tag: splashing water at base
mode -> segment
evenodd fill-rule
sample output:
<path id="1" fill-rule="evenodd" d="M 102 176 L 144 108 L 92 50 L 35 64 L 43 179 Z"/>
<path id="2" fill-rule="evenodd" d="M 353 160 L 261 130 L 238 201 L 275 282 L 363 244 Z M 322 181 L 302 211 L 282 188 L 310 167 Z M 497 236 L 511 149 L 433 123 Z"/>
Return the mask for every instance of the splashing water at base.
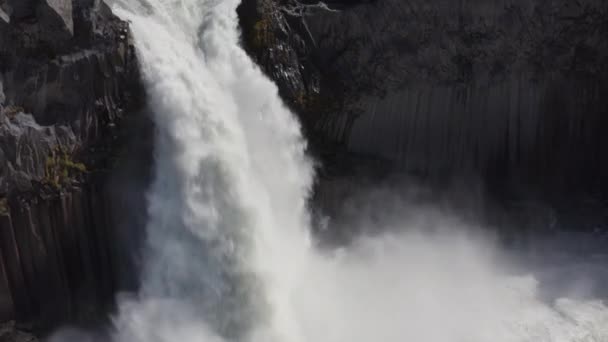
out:
<path id="1" fill-rule="evenodd" d="M 130 21 L 157 128 L 155 180 L 149 192 L 149 217 L 142 286 L 137 298 L 121 301 L 112 339 L 118 342 L 212 341 L 291 342 L 360 342 L 383 341 L 473 342 L 608 341 L 608 311 L 601 301 L 580 301 L 561 299 L 549 304 L 538 299 L 534 277 L 512 277 L 498 271 L 500 267 L 489 243 L 464 233 L 466 229 L 451 229 L 462 233 L 404 233 L 361 239 L 346 249 L 323 253 L 312 248 L 308 234 L 310 226 L 306 203 L 313 176 L 312 166 L 304 152 L 305 146 L 296 120 L 280 101 L 277 90 L 240 48 L 236 14 L 237 0 L 122 0 L 113 6 L 118 16 Z"/>

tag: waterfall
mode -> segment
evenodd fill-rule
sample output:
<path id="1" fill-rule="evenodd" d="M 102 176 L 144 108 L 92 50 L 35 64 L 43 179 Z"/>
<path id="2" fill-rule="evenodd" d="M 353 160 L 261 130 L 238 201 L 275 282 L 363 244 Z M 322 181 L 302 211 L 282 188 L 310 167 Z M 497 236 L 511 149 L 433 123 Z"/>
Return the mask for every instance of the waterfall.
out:
<path id="1" fill-rule="evenodd" d="M 171 309 L 156 313 L 162 317 L 145 317 L 154 321 L 170 320 L 169 332 L 184 325 L 206 322 L 224 336 L 240 336 L 239 331 L 252 324 L 244 314 L 254 309 L 248 316 L 268 317 L 264 323 L 261 319 L 254 325 L 285 326 L 290 322 L 274 322 L 290 317 L 280 312 L 288 309 L 284 301 L 291 273 L 308 247 L 306 198 L 312 182 L 312 167 L 304 152 L 305 147 L 298 124 L 279 99 L 276 88 L 252 62 L 239 46 L 236 12 L 237 1 L 169 1 L 165 0 L 127 6 L 116 11 L 131 23 L 157 125 L 155 182 L 149 192 L 149 223 L 141 292 L 142 302 L 125 308 L 124 316 L 137 321 L 139 315 L 150 315 L 150 307 L 142 309 L 142 305 L 157 308 L 168 306 L 181 313 L 187 312 L 194 320 L 174 315 Z M 140 338 L 128 323 L 120 339 L 131 342 Z M 183 341 L 200 340 L 200 333 L 193 333 Z M 260 312 L 264 306 L 272 308 L 273 315 Z"/>
<path id="2" fill-rule="evenodd" d="M 600 298 L 561 298 L 546 301 L 539 294 L 539 282 L 534 276 L 510 272 L 491 242 L 457 220 L 445 217 L 436 211 L 421 209 L 407 219 L 387 212 L 380 221 L 363 217 L 366 211 L 383 211 L 383 201 L 369 204 L 358 225 L 381 225 L 390 233 L 358 238 L 351 246 L 322 252 L 312 244 L 307 200 L 313 179 L 313 165 L 306 155 L 298 122 L 282 103 L 274 86 L 240 48 L 236 12 L 237 0 L 119 0 L 112 9 L 131 25 L 156 126 L 154 182 L 148 192 L 148 221 L 140 292 L 132 298 L 120 298 L 111 339 L 117 342 L 219 341 L 282 342 L 353 342 L 390 341 L 471 342 L 608 341 L 608 311 Z"/>

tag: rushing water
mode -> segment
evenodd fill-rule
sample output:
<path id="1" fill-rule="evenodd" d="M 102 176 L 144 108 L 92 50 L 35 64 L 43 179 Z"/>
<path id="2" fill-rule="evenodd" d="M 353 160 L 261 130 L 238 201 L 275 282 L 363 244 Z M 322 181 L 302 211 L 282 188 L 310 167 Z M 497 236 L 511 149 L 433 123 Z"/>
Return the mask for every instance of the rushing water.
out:
<path id="1" fill-rule="evenodd" d="M 111 339 L 117 342 L 220 341 L 279 342 L 374 342 L 378 341 L 479 342 L 608 341 L 608 310 L 599 298 L 573 299 L 563 298 L 541 299 L 534 275 L 515 277 L 489 242 L 456 221 L 438 217 L 436 212 L 420 213 L 419 219 L 405 221 L 398 218 L 382 223 L 362 218 L 359 224 L 383 224 L 393 233 L 358 239 L 350 247 L 321 252 L 314 247 L 309 236 L 310 222 L 307 201 L 313 179 L 313 169 L 297 121 L 281 102 L 274 84 L 266 78 L 240 47 L 236 13 L 237 0 L 122 0 L 113 6 L 118 15 L 130 21 L 157 129 L 155 152 L 155 180 L 148 193 L 149 212 L 141 291 L 132 299 L 121 299 Z M 415 228 L 431 225 L 436 228 L 432 234 Z"/>

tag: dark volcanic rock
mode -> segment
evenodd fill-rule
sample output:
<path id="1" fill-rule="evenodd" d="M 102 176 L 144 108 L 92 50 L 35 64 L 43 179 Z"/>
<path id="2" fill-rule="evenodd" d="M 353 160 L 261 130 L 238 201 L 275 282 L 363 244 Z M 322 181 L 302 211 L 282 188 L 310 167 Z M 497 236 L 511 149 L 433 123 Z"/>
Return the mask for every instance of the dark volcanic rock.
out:
<path id="1" fill-rule="evenodd" d="M 115 204 L 128 198 L 137 204 L 122 204 L 122 209 L 144 202 L 134 190 L 128 195 L 117 195 L 109 185 L 115 182 L 113 168 L 128 157 L 127 136 L 138 128 L 139 139 L 144 142 L 151 126 L 138 124 L 143 100 L 137 62 L 129 38 L 128 25 L 113 15 L 102 1 L 42 0 L 0 0 L 0 321 L 14 319 L 37 330 L 43 330 L 67 321 L 88 322 L 112 307 L 114 293 L 120 286 L 117 273 L 129 265 L 120 239 L 124 217 L 117 215 Z M 125 256 L 126 266 L 115 261 L 119 255 Z M 137 156 L 138 160 L 145 159 L 149 150 Z M 144 172 L 137 177 L 144 183 L 147 176 Z"/>
<path id="2" fill-rule="evenodd" d="M 244 1 L 238 9 L 244 36 L 244 42 L 259 63 L 264 69 L 279 85 L 280 90 L 285 98 L 296 105 L 302 104 L 306 97 L 319 94 L 319 76 L 310 59 L 312 41 L 301 21 L 297 16 L 291 17 L 273 2 L 262 0 L 253 0 L 251 1 Z"/>
<path id="3" fill-rule="evenodd" d="M 52 182 L 59 181 L 48 178 L 53 177 L 50 162 L 55 160 L 53 156 L 59 150 L 68 153 L 73 153 L 77 145 L 77 140 L 72 130 L 66 125 L 41 126 L 36 123 L 32 115 L 19 112 L 10 114 L 3 111 L 0 115 L 0 193 L 7 195 L 15 191 L 24 192 L 33 190 L 32 181 L 36 182 L 45 181 Z"/>
<path id="4" fill-rule="evenodd" d="M 608 89 L 608 3 L 599 0 L 571 1 L 511 1 L 475 0 L 459 1 L 437 0 L 332 1 L 324 5 L 317 1 L 267 0 L 245 0 L 242 8 L 257 8 L 257 18 L 241 15 L 246 47 L 267 73 L 276 80 L 284 97 L 300 115 L 305 127 L 311 130 L 326 166 L 331 169 L 350 169 L 362 160 L 377 161 L 381 168 L 408 174 L 435 184 L 462 178 L 478 177 L 484 185 L 496 192 L 533 188 L 550 197 L 555 193 L 599 193 L 608 194 L 608 185 L 605 180 L 608 164 L 603 155 L 608 127 L 608 102 L 603 95 Z M 313 91 L 305 86 L 308 78 L 317 80 L 319 87 Z M 296 77 L 287 77 L 289 70 L 299 70 Z M 290 51 L 286 58 L 276 51 Z"/>
<path id="5" fill-rule="evenodd" d="M 0 173 L 0 195 L 6 196 L 14 186 L 25 186 L 24 181 L 48 182 L 48 163 L 59 155 L 67 155 L 70 159 L 78 155 L 90 157 L 86 149 L 107 136 L 123 115 L 125 109 L 139 96 L 137 67 L 133 51 L 128 41 L 126 24 L 115 18 L 104 3 L 94 2 L 88 7 L 83 7 L 84 2 L 74 8 L 77 20 L 72 24 L 71 12 L 62 19 L 70 22 L 65 28 L 73 27 L 75 35 L 67 31 L 65 37 L 49 31 L 44 18 L 29 16 L 27 21 L 20 16 L 11 19 L 10 24 L 0 31 L 0 79 L 3 91 L 0 118 L 3 124 L 0 142 L 2 149 L 3 169 Z M 57 15 L 72 9 L 65 1 L 40 1 L 36 8 L 42 17 L 53 11 Z"/>

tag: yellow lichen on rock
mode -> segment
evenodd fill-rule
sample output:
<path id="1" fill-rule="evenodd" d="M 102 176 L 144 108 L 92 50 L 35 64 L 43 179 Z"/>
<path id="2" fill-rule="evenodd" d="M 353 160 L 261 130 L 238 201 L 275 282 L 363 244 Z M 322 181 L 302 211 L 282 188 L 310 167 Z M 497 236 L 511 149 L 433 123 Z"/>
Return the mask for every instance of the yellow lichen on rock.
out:
<path id="1" fill-rule="evenodd" d="M 81 163 L 73 161 L 67 152 L 58 148 L 53 150 L 46 160 L 45 167 L 45 176 L 43 182 L 58 188 L 65 184 L 74 176 L 78 174 L 85 173 L 87 170 L 85 165 Z"/>

